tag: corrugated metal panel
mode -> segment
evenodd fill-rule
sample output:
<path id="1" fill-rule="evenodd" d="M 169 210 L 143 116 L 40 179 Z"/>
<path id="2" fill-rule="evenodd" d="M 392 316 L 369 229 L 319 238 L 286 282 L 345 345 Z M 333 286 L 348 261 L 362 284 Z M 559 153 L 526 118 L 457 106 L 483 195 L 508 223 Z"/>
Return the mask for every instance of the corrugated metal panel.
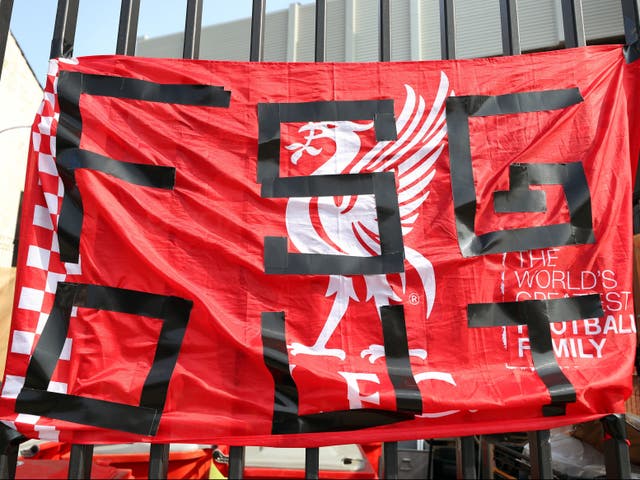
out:
<path id="1" fill-rule="evenodd" d="M 296 61 L 313 62 L 315 58 L 315 4 L 308 4 L 299 6 L 298 37 L 296 47 Z"/>
<path id="2" fill-rule="evenodd" d="M 439 8 L 438 0 L 420 0 L 419 8 L 421 17 L 420 22 L 420 28 L 421 56 L 418 60 L 433 60 L 441 58 L 440 31 Z"/>
<path id="3" fill-rule="evenodd" d="M 250 19 L 240 20 L 203 28 L 201 32 L 201 39 L 200 58 L 204 59 L 227 60 L 249 60 L 250 34 Z"/>
<path id="4" fill-rule="evenodd" d="M 379 57 L 378 16 L 378 0 L 355 0 L 355 61 L 377 61 Z"/>
<path id="5" fill-rule="evenodd" d="M 327 14 L 326 57 L 327 61 L 345 61 L 345 52 L 346 32 L 345 19 L 346 9 L 344 0 L 331 0 L 327 2 Z"/>
<path id="6" fill-rule="evenodd" d="M 288 9 L 267 14 L 265 20 L 264 61 L 286 61 L 287 49 Z"/>
<path id="7" fill-rule="evenodd" d="M 583 0 L 583 15 L 585 26 L 585 33 L 588 40 L 592 40 L 624 35 L 621 0 Z"/>
<path id="8" fill-rule="evenodd" d="M 393 60 L 407 60 L 411 58 L 411 35 L 418 35 L 420 59 L 440 59 L 439 0 L 394 0 L 391 4 L 391 54 Z M 329 0 L 327 10 L 328 19 L 327 34 L 327 61 L 344 61 L 347 35 L 354 37 L 354 56 L 353 61 L 377 61 L 379 53 L 379 36 L 378 0 L 354 0 L 355 32 L 350 32 L 350 26 L 345 26 L 346 0 Z M 457 54 L 458 58 L 498 55 L 502 53 L 500 30 L 499 0 L 456 0 L 456 28 Z M 522 51 L 557 47 L 563 38 L 560 0 L 518 0 L 518 11 Z M 211 59 L 247 60 L 249 50 L 250 19 L 236 21 L 203 28 L 200 58 Z M 586 34 L 590 41 L 624 34 L 620 0 L 582 0 Z M 288 9 L 267 14 L 265 29 L 265 60 L 286 60 L 288 25 Z M 297 61 L 314 61 L 315 4 L 299 5 L 298 35 L 296 45 Z M 182 53 L 182 32 L 171 35 L 138 40 L 137 55 L 153 57 L 180 57 Z M 417 1 L 420 13 L 419 32 L 411 32 L 410 1 Z"/>
<path id="9" fill-rule="evenodd" d="M 412 33 L 410 27 L 411 23 L 409 3 L 409 0 L 395 0 L 390 3 L 390 8 L 391 48 L 391 60 L 396 61 L 411 60 L 411 37 Z"/>
<path id="10" fill-rule="evenodd" d="M 159 37 L 148 38 L 144 37 L 137 39 L 136 55 L 140 56 L 156 58 L 178 58 L 182 57 L 183 39 L 183 32 Z"/>
<path id="11" fill-rule="evenodd" d="M 455 4 L 455 10 L 456 58 L 484 57 L 502 54 L 499 0 L 458 0 Z"/>
<path id="12" fill-rule="evenodd" d="M 560 10 L 558 1 L 554 0 L 518 0 L 518 11 L 520 30 L 521 48 L 524 51 L 546 48 L 559 45 L 560 40 L 559 32 L 562 32 L 562 20 L 559 16 Z"/>

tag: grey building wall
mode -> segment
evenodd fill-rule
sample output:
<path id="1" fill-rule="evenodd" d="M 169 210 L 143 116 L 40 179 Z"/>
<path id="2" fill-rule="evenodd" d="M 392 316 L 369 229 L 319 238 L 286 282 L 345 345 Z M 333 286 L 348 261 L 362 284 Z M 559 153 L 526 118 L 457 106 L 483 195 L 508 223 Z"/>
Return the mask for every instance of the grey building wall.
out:
<path id="1" fill-rule="evenodd" d="M 378 57 L 378 0 L 327 0 L 327 18 L 328 22 L 326 55 L 328 61 L 376 61 Z M 398 61 L 440 59 L 439 0 L 394 0 L 390 2 L 391 20 L 391 58 Z M 264 61 L 314 61 L 314 31 L 315 5 L 292 3 L 289 8 L 267 14 L 265 22 Z M 455 0 L 456 47 L 458 59 L 498 55 L 502 53 L 499 0 Z M 560 0 L 517 0 L 522 50 L 527 51 L 558 47 L 563 41 L 562 20 Z M 202 27 L 200 58 L 223 60 L 249 60 L 250 18 L 232 22 Z M 589 41 L 598 41 L 624 35 L 620 0 L 582 0 L 586 36 Z M 162 37 L 138 39 L 137 55 L 155 57 L 180 57 L 182 49 L 182 33 Z"/>

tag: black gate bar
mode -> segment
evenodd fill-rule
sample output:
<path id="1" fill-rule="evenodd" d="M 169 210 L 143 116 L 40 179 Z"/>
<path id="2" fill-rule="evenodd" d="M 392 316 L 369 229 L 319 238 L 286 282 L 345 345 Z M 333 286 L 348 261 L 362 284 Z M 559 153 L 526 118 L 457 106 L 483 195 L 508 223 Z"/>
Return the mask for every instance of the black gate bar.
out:
<path id="1" fill-rule="evenodd" d="M 0 78 L 2 71 L 2 66 L 5 54 L 6 44 L 8 39 L 11 16 L 12 16 L 13 0 L 0 0 Z"/>
<path id="2" fill-rule="evenodd" d="M 148 476 L 149 479 L 167 479 L 170 448 L 170 444 L 164 443 L 166 444 L 151 444 L 149 457 Z"/>
<path id="3" fill-rule="evenodd" d="M 58 3 L 53 35 L 51 45 L 50 58 L 55 58 L 60 57 L 69 58 L 73 56 L 73 51 L 79 5 L 79 0 L 59 0 Z"/>
<path id="4" fill-rule="evenodd" d="M 379 61 L 386 62 L 390 61 L 390 4 L 389 0 L 379 0 Z M 393 479 L 397 479 L 398 475 L 398 442 L 383 442 L 383 472 L 380 478 Z"/>
<path id="5" fill-rule="evenodd" d="M 457 478 L 469 479 L 473 479 L 477 478 L 476 467 L 476 454 L 475 439 L 473 436 L 457 437 L 456 440 L 456 464 Z"/>
<path id="6" fill-rule="evenodd" d="M 318 480 L 319 476 L 319 448 L 318 447 L 314 448 L 305 448 L 305 478 L 309 480 Z"/>
<path id="7" fill-rule="evenodd" d="M 456 55 L 455 48 L 455 25 L 454 0 L 440 0 L 440 26 L 441 48 L 441 60 L 454 59 Z"/>
<path id="8" fill-rule="evenodd" d="M 16 470 L 19 452 L 19 447 L 21 443 L 27 440 L 27 438 L 15 430 L 4 424 L 0 423 L 0 479 L 15 479 Z"/>
<path id="9" fill-rule="evenodd" d="M 79 445 L 75 444 L 71 446 L 69 465 L 68 476 L 69 479 L 87 479 L 91 477 L 91 471 L 93 456 L 93 445 Z"/>
<path id="10" fill-rule="evenodd" d="M 15 477 L 19 452 L 19 444 L 8 444 L 5 449 L 0 455 L 0 479 L 14 479 Z"/>
<path id="11" fill-rule="evenodd" d="M 16 220 L 16 224 L 14 232 L 13 249 L 11 267 L 17 267 L 18 252 L 20 236 L 20 220 L 22 217 L 22 210 L 24 194 L 24 191 L 20 191 L 20 196 L 17 215 Z"/>
<path id="12" fill-rule="evenodd" d="M 122 0 L 121 5 L 119 25 L 116 49 L 116 54 L 132 56 L 135 55 L 136 41 L 139 18 L 140 0 Z"/>
<path id="13" fill-rule="evenodd" d="M 391 53 L 390 50 L 391 41 L 390 36 L 390 4 L 389 0 L 380 0 L 379 5 L 379 35 L 380 61 L 386 62 L 390 60 Z"/>
<path id="14" fill-rule="evenodd" d="M 398 480 L 398 442 L 383 442 L 382 463 L 382 468 L 380 474 L 380 478 L 384 478 L 390 480 Z"/>
<path id="15" fill-rule="evenodd" d="M 263 58 L 264 36 L 265 12 L 265 0 L 253 0 L 250 39 L 250 61 L 261 61 Z"/>
<path id="16" fill-rule="evenodd" d="M 202 16 L 203 5 L 202 0 L 188 0 L 187 5 L 184 34 L 183 49 L 183 58 L 188 59 L 198 59 L 199 57 Z"/>
<path id="17" fill-rule="evenodd" d="M 326 58 L 326 31 L 327 27 L 326 6 L 326 0 L 316 0 L 315 19 L 315 62 L 324 62 Z"/>
<path id="18" fill-rule="evenodd" d="M 57 10 L 50 52 L 50 58 L 55 58 L 60 57 L 69 58 L 73 56 L 74 42 L 78 16 L 79 4 L 79 0 L 58 0 Z M 93 445 L 74 445 L 71 446 L 68 474 L 68 479 L 81 479 L 90 477 L 93 452 Z"/>
<path id="19" fill-rule="evenodd" d="M 228 479 L 242 479 L 243 475 L 245 460 L 245 447 L 239 446 L 231 446 L 229 450 L 229 468 Z"/>
<path id="20" fill-rule="evenodd" d="M 572 48 L 586 45 L 582 5 L 581 0 L 561 0 L 564 33 L 565 39 L 565 48 Z"/>
<path id="21" fill-rule="evenodd" d="M 631 45 L 640 40 L 640 17 L 638 4 L 636 0 L 622 0 L 622 11 L 624 24 L 625 42 L 627 45 Z"/>
<path id="22" fill-rule="evenodd" d="M 480 465 L 479 470 L 480 478 L 488 480 L 494 478 L 495 460 L 495 451 L 494 444 L 490 436 L 484 435 L 479 438 L 479 451 Z"/>
<path id="23" fill-rule="evenodd" d="M 541 430 L 528 432 L 531 469 L 531 478 L 553 478 L 551 458 L 550 434 L 550 430 Z"/>
<path id="24" fill-rule="evenodd" d="M 518 17 L 517 10 L 517 0 L 500 0 L 501 26 L 502 41 L 503 51 L 503 55 L 519 55 L 521 52 Z"/>
<path id="25" fill-rule="evenodd" d="M 629 446 L 626 433 L 626 423 L 624 415 L 616 414 L 611 414 L 606 416 L 601 419 L 604 431 L 604 452 L 606 473 L 606 477 L 612 479 L 627 479 L 631 477 Z"/>

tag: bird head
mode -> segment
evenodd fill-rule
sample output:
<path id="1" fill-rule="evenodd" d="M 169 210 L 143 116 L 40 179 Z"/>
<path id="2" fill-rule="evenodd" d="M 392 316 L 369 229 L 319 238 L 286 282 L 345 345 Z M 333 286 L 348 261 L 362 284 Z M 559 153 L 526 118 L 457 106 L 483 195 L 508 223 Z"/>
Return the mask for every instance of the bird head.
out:
<path id="1" fill-rule="evenodd" d="M 301 126 L 297 131 L 304 134 L 305 144 L 297 142 L 286 146 L 286 150 L 295 150 L 291 157 L 292 164 L 297 164 L 298 160 L 306 153 L 312 156 L 317 156 L 322 152 L 322 148 L 315 147 L 312 144 L 315 140 L 330 139 L 334 141 L 336 145 L 336 150 L 345 145 L 357 145 L 359 149 L 360 143 L 357 132 L 365 131 L 373 127 L 373 122 L 363 124 L 350 121 L 324 121 L 320 122 L 309 122 Z"/>

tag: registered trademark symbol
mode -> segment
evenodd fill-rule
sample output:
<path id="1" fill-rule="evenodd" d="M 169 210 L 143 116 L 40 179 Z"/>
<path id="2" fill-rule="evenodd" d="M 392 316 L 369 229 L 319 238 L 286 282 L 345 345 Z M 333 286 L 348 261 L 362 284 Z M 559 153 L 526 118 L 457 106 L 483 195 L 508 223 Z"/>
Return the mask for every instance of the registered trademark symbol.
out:
<path id="1" fill-rule="evenodd" d="M 416 293 L 411 293 L 409 297 L 409 301 L 412 305 L 416 305 L 420 303 L 420 298 L 418 294 Z"/>

